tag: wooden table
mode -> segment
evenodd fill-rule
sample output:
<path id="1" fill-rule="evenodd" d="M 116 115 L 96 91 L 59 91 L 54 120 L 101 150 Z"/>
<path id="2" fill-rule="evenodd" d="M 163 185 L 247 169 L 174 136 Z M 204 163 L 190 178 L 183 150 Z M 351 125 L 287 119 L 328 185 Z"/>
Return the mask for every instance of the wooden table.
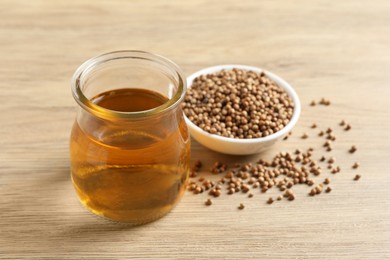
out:
<path id="1" fill-rule="evenodd" d="M 78 259 L 116 258 L 233 259 L 333 259 L 390 258 L 390 135 L 390 2 L 386 0 L 356 1 L 255 1 L 119 1 L 2 1 L 0 7 L 0 257 L 5 259 L 36 258 Z M 247 157 L 226 156 L 209 151 L 194 141 L 192 145 L 192 161 L 200 159 L 207 165 L 201 176 L 211 177 L 206 168 L 216 160 L 230 163 L 272 158 L 277 152 L 314 147 L 316 157 L 324 153 L 317 131 L 332 126 L 338 139 L 331 153 L 343 170 L 335 176 L 324 170 L 320 178 L 331 177 L 332 193 L 312 197 L 307 195 L 309 187 L 295 187 L 296 201 L 281 200 L 269 205 L 264 201 L 278 193 L 275 189 L 263 194 L 258 190 L 250 200 L 245 194 L 215 198 L 211 207 L 204 206 L 207 194 L 194 195 L 187 192 L 179 205 L 167 216 L 150 224 L 133 228 L 109 222 L 89 213 L 79 204 L 70 181 L 68 149 L 69 134 L 77 109 L 70 91 L 70 77 L 84 60 L 101 53 L 123 49 L 139 49 L 161 54 L 175 61 L 188 74 L 207 66 L 232 63 L 260 66 L 283 77 L 295 87 L 302 102 L 302 115 L 290 138 L 265 153 Z M 309 102 L 323 97 L 328 98 L 332 105 L 310 107 Z M 337 125 L 342 118 L 352 125 L 351 131 L 345 132 Z M 347 149 L 352 145 L 357 145 L 357 153 L 350 155 Z M 355 160 L 361 165 L 356 171 L 350 168 Z M 247 206 L 243 211 L 236 208 L 241 201 Z M 310 134 L 308 140 L 299 139 L 303 132 Z M 351 180 L 358 173 L 363 177 L 358 182 Z M 318 129 L 309 129 L 312 123 L 318 123 Z"/>

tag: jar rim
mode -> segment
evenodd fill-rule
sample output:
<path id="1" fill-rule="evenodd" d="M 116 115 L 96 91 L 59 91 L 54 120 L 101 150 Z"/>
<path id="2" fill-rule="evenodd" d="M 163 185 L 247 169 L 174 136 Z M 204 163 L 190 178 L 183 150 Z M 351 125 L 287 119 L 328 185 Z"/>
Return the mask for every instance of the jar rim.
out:
<path id="1" fill-rule="evenodd" d="M 184 98 L 186 90 L 186 81 L 183 73 L 179 67 L 172 61 L 162 56 L 145 51 L 135 50 L 121 50 L 106 53 L 90 58 L 79 66 L 73 75 L 71 82 L 72 95 L 78 104 L 87 111 L 102 118 L 113 118 L 134 119 L 147 117 L 161 113 L 179 105 Z M 81 85 L 81 79 L 85 72 L 97 65 L 111 60 L 115 60 L 118 59 L 140 59 L 158 63 L 167 67 L 177 76 L 178 82 L 177 90 L 173 97 L 163 104 L 157 107 L 150 109 L 141 111 L 129 112 L 111 110 L 100 106 L 94 103 L 84 95 Z"/>

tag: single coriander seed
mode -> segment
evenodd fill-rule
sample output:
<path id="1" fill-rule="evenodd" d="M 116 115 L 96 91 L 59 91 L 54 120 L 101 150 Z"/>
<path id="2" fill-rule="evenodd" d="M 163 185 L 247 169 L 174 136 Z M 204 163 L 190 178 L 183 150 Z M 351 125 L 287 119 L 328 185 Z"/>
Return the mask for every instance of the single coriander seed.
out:
<path id="1" fill-rule="evenodd" d="M 357 169 L 359 167 L 359 163 L 355 162 L 352 166 L 353 169 Z"/>

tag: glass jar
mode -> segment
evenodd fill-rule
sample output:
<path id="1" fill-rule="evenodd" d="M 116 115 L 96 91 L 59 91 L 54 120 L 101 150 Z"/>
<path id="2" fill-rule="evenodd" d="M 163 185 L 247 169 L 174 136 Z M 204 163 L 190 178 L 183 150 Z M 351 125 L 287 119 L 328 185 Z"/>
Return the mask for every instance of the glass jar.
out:
<path id="1" fill-rule="evenodd" d="M 70 148 L 71 174 L 73 184 L 80 200 L 85 207 L 96 214 L 117 221 L 126 222 L 136 225 L 152 221 L 169 212 L 183 195 L 188 178 L 190 154 L 190 138 L 183 116 L 181 105 L 186 89 L 186 82 L 179 68 L 172 62 L 164 58 L 150 53 L 138 51 L 119 51 L 102 55 L 88 60 L 78 68 L 72 79 L 72 93 L 79 107 L 76 119 L 71 133 Z"/>

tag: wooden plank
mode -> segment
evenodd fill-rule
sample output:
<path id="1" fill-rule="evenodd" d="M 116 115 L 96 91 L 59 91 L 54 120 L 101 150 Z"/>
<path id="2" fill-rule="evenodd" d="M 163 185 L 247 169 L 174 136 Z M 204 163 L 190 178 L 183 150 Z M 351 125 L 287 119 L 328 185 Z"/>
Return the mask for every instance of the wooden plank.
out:
<path id="1" fill-rule="evenodd" d="M 242 2 L 230 1 L 134 1 L 6 1 L 2 0 L 0 16 L 0 259 L 41 258 L 143 258 L 208 259 L 212 258 L 245 259 L 315 258 L 326 259 L 390 258 L 390 182 L 388 165 L 390 142 L 389 100 L 390 60 L 390 2 L 385 0 L 359 1 L 260 1 L 250 0 Z M 84 60 L 101 53 L 122 49 L 139 49 L 161 54 L 175 61 L 188 74 L 207 66 L 232 63 L 258 66 L 279 74 L 295 87 L 302 101 L 302 115 L 289 140 L 280 143 L 266 153 L 247 157 L 226 156 L 212 152 L 192 141 L 192 161 L 199 159 L 206 165 L 201 175 L 213 178 L 207 170 L 213 162 L 253 162 L 260 158 L 270 158 L 278 152 L 313 147 L 317 157 L 322 154 L 321 141 L 315 134 L 318 129 L 334 127 L 337 137 L 332 154 L 343 169 L 339 175 L 324 173 L 321 178 L 330 176 L 333 192 L 311 198 L 306 187 L 296 187 L 296 201 L 280 201 L 267 206 L 266 199 L 279 193 L 275 189 L 264 195 L 258 191 L 251 200 L 243 194 L 215 198 L 211 207 L 205 207 L 206 194 L 194 195 L 187 192 L 179 205 L 167 216 L 150 224 L 133 228 L 103 220 L 90 214 L 79 204 L 70 181 L 68 148 L 69 134 L 77 109 L 70 92 L 70 78 L 74 71 Z M 309 107 L 310 100 L 331 99 L 330 107 Z M 351 132 L 344 132 L 336 125 L 343 118 L 352 124 Z M 359 148 L 353 156 L 346 151 L 353 144 Z M 356 161 L 362 165 L 358 170 L 352 170 L 351 165 Z M 352 180 L 356 172 L 363 176 L 358 182 Z M 303 132 L 308 132 L 309 138 L 305 140 L 299 138 Z M 236 208 L 242 201 L 247 207 L 241 211 Z M 314 122 L 320 126 L 315 130 L 308 128 Z"/>

